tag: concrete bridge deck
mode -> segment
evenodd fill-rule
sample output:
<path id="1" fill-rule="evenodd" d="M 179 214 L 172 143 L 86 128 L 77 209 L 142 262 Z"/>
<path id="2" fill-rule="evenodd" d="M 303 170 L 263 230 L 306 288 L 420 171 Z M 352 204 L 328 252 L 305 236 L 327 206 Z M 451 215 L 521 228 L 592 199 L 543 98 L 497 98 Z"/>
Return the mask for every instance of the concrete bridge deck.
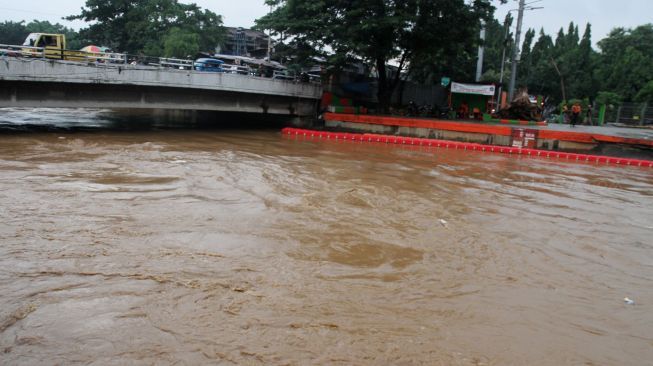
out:
<path id="1" fill-rule="evenodd" d="M 7 57 L 1 57 L 0 62 L 0 107 L 57 107 L 182 109 L 273 114 L 277 114 L 302 117 L 315 115 L 318 101 L 322 93 L 322 86 L 315 84 L 303 83 L 244 75 L 160 68 L 136 65 L 92 63 L 88 64 L 66 61 Z"/>

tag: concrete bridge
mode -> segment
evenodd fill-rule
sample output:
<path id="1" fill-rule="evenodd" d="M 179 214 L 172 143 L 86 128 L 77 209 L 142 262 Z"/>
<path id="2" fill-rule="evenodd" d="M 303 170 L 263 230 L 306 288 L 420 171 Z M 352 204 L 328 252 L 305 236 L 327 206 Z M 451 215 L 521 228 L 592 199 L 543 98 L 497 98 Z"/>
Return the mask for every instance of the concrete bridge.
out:
<path id="1" fill-rule="evenodd" d="M 96 64 L 54 60 L 2 57 L 0 61 L 0 107 L 46 107 L 79 108 L 200 110 L 265 114 L 303 118 L 315 116 L 322 89 L 320 85 L 235 74 L 204 72 L 121 64 Z"/>

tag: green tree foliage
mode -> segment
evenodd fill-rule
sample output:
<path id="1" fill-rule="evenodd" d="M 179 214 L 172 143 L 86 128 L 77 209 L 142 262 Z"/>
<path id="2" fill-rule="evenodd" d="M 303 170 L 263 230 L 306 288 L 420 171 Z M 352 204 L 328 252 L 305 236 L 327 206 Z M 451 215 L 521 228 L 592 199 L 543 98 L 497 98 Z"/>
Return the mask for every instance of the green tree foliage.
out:
<path id="1" fill-rule="evenodd" d="M 623 96 L 628 101 L 634 100 L 636 96 L 645 85 L 653 79 L 653 24 L 646 24 L 633 29 L 615 28 L 608 37 L 598 42 L 601 52 L 599 59 L 597 73 L 602 82 L 602 89 L 615 92 Z"/>
<path id="2" fill-rule="evenodd" d="M 565 99 L 597 98 L 597 91 L 601 90 L 612 93 L 627 101 L 646 99 L 646 84 L 653 79 L 653 25 L 649 24 L 632 29 L 616 28 L 607 37 L 599 42 L 600 53 L 592 48 L 591 33 L 591 25 L 587 24 L 581 38 L 577 25 L 571 22 L 566 31 L 562 29 L 558 32 L 555 41 L 541 30 L 533 47 L 529 49 L 530 35 L 535 35 L 529 30 L 526 34 L 519 65 L 518 86 L 527 87 L 530 93 L 550 96 L 553 102 L 558 103 Z"/>
<path id="3" fill-rule="evenodd" d="M 505 60 L 509 60 L 512 48 L 513 36 L 510 30 L 513 20 L 512 15 L 508 13 L 502 24 L 497 19 L 493 19 L 486 24 L 486 37 L 484 55 L 484 63 L 483 67 L 484 73 L 481 79 L 482 82 L 490 82 L 498 85 L 501 78 L 501 64 L 504 59 L 504 49 L 505 51 Z M 504 75 L 503 80 L 505 84 L 510 77 L 510 69 L 507 63 L 504 68 Z"/>
<path id="4" fill-rule="evenodd" d="M 518 87 L 527 87 L 531 94 L 540 94 L 550 97 L 552 101 L 557 103 L 565 99 L 594 97 L 596 87 L 596 78 L 594 70 L 597 55 L 591 46 L 591 26 L 587 23 L 582 39 L 579 36 L 578 26 L 571 22 L 566 33 L 562 27 L 557 34 L 555 41 L 541 29 L 537 40 L 533 43 L 536 34 L 534 30 L 528 30 L 525 35 L 518 71 Z"/>
<path id="5" fill-rule="evenodd" d="M 653 104 L 653 80 L 647 82 L 639 91 L 635 97 L 635 101 L 644 103 L 648 103 L 649 105 Z"/>
<path id="6" fill-rule="evenodd" d="M 0 24 L 0 44 L 15 45 L 19 45 L 23 43 L 28 33 L 25 26 L 25 21 L 16 22 L 10 21 L 6 21 Z"/>
<path id="7" fill-rule="evenodd" d="M 199 35 L 188 30 L 177 28 L 175 27 L 170 29 L 164 38 L 164 51 L 163 53 L 165 57 L 169 57 L 184 58 L 188 56 L 193 56 L 200 51 L 199 47 L 200 39 Z"/>
<path id="8" fill-rule="evenodd" d="M 446 55 L 435 60 L 427 57 L 421 62 L 417 61 L 411 71 L 411 78 L 416 81 L 429 83 L 438 82 L 442 76 L 448 76 L 454 80 L 473 83 L 477 64 L 477 49 L 478 43 L 472 38 L 466 43 L 461 44 L 460 53 L 456 55 Z M 484 43 L 484 51 L 483 74 L 480 82 L 499 84 L 501 79 L 501 65 L 503 58 L 504 46 L 506 61 L 510 57 L 513 38 L 510 28 L 513 22 L 512 15 L 508 13 L 502 24 L 496 19 L 487 20 L 485 25 L 486 35 Z M 505 84 L 510 77 L 510 68 L 506 63 L 503 80 Z M 475 35 L 480 32 L 480 27 L 477 27 Z M 432 65 L 423 65 L 430 62 Z"/>
<path id="9" fill-rule="evenodd" d="M 524 39 L 523 43 L 521 47 L 521 52 L 519 64 L 519 73 L 522 74 L 522 80 L 527 80 L 533 76 L 532 70 L 534 66 L 534 61 L 532 53 L 534 40 L 536 34 L 534 29 L 530 29 L 525 32 Z"/>
<path id="10" fill-rule="evenodd" d="M 68 19 L 79 19 L 92 23 L 88 28 L 83 29 L 79 32 L 84 38 L 97 45 L 108 46 L 116 50 L 129 53 L 145 53 L 156 56 L 165 51 L 171 54 L 180 55 L 190 50 L 212 51 L 222 40 L 225 34 L 221 16 L 207 10 L 203 10 L 195 4 L 183 4 L 175 0 L 87 0 L 81 14 L 68 17 Z M 181 46 L 179 42 L 191 42 L 191 44 Z"/>
<path id="11" fill-rule="evenodd" d="M 410 64 L 412 69 L 429 68 L 431 72 L 436 73 L 453 65 L 468 65 L 471 57 L 470 52 L 476 44 L 480 18 L 489 20 L 493 10 L 489 0 L 476 0 L 470 3 L 462 0 L 406 0 L 402 1 L 382 0 L 313 0 L 309 1 L 295 0 L 266 0 L 267 4 L 276 7 L 274 11 L 256 21 L 258 29 L 269 29 L 290 36 L 293 46 L 313 50 L 315 54 L 327 55 L 332 63 L 337 65 L 353 58 L 362 60 L 375 69 L 378 73 L 379 84 L 377 97 L 382 108 L 389 107 L 390 98 L 399 81 L 401 72 Z M 392 60 L 396 60 L 399 69 L 391 73 L 386 66 Z"/>
<path id="12" fill-rule="evenodd" d="M 561 93 L 560 77 L 555 69 L 554 50 L 554 43 L 551 37 L 540 30 L 538 38 L 532 47 L 527 53 L 527 58 L 522 57 L 522 60 L 526 59 L 529 64 L 526 70 L 522 70 L 520 63 L 518 71 L 518 86 L 526 86 L 531 94 L 551 95 L 560 96 L 558 100 L 562 100 Z"/>
<path id="13" fill-rule="evenodd" d="M 616 93 L 610 92 L 600 91 L 597 95 L 595 100 L 598 105 L 617 105 L 621 103 L 622 101 L 622 97 Z"/>
<path id="14" fill-rule="evenodd" d="M 522 48 L 518 71 L 518 87 L 527 87 L 530 93 L 543 95 L 549 97 L 551 102 L 557 104 L 566 99 L 599 99 L 597 91 L 602 90 L 616 97 L 609 100 L 638 101 L 648 100 L 650 83 L 653 79 L 653 25 L 649 24 L 632 29 L 618 28 L 612 31 L 608 37 L 598 42 L 599 51 L 592 48 L 592 25 L 587 24 L 581 37 L 577 25 L 571 23 L 566 29 L 561 28 L 557 34 L 555 40 L 541 29 L 536 41 L 535 32 L 527 30 Z M 496 61 L 487 62 L 503 48 L 498 42 L 487 42 L 485 72 L 481 81 L 498 83 L 499 74 L 493 66 Z M 489 22 L 488 27 L 488 37 L 504 38 L 491 30 L 497 23 Z"/>
<path id="15" fill-rule="evenodd" d="M 570 89 L 579 97 L 588 98 L 586 97 L 594 96 L 597 86 L 596 78 L 594 73 L 596 61 L 596 54 L 591 45 L 591 25 L 587 24 L 583 35 L 577 47 L 574 47 L 573 54 L 575 67 L 572 73 L 572 80 L 570 80 Z"/>

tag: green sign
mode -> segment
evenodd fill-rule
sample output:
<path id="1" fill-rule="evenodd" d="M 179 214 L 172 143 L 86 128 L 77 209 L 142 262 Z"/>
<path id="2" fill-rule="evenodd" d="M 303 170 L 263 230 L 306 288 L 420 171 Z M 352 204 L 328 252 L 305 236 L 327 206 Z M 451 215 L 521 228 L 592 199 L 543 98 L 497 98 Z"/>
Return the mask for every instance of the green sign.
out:
<path id="1" fill-rule="evenodd" d="M 441 85 L 445 87 L 447 87 L 450 83 L 451 81 L 449 77 L 442 77 L 441 80 Z"/>

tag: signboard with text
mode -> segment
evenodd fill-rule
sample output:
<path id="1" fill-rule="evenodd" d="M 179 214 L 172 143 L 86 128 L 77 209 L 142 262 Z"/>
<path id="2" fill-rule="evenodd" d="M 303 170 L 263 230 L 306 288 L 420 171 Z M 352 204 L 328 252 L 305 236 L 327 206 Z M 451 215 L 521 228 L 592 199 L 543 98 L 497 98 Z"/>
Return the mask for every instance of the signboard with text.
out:
<path id="1" fill-rule="evenodd" d="M 513 128 L 511 133 L 512 141 L 511 143 L 512 147 L 523 148 L 535 148 L 537 143 L 538 129 Z"/>
<path id="2" fill-rule="evenodd" d="M 451 85 L 451 92 L 453 93 L 476 94 L 480 95 L 493 96 L 495 93 L 495 85 L 466 84 L 453 82 Z"/>

